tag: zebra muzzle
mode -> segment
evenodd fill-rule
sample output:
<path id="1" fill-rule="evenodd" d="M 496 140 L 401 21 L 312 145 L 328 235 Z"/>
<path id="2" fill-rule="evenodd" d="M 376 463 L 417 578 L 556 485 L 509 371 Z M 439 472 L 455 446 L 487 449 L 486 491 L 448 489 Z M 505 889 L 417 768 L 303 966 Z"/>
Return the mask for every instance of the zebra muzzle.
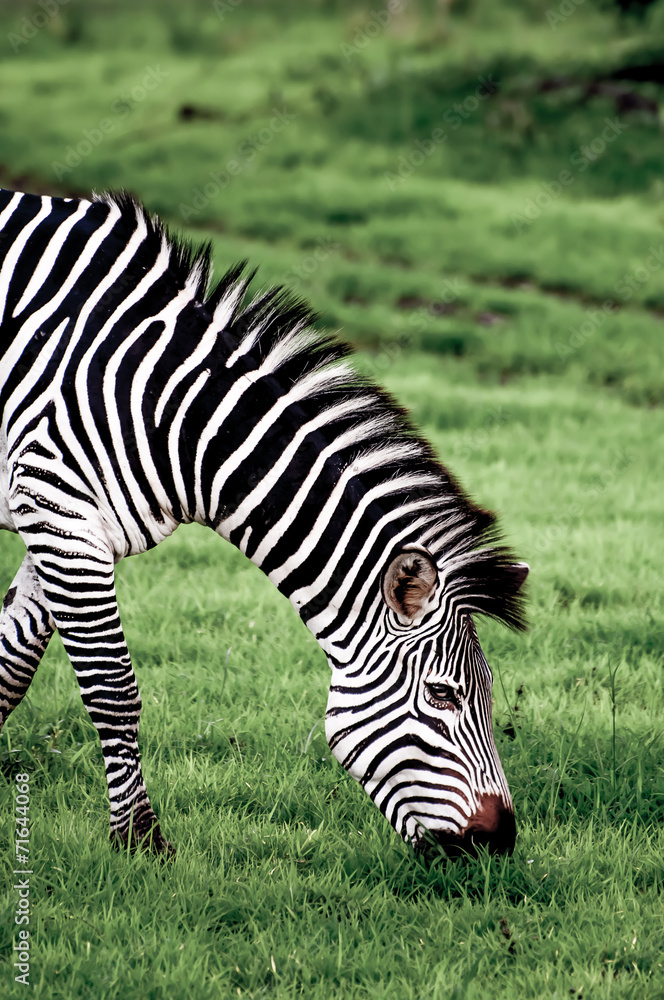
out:
<path id="1" fill-rule="evenodd" d="M 467 828 L 457 835 L 446 831 L 428 830 L 416 847 L 429 861 L 433 859 L 437 847 L 441 847 L 451 859 L 465 855 L 475 857 L 481 848 L 486 847 L 493 854 L 511 854 L 516 840 L 516 825 L 512 808 L 507 806 L 499 795 L 484 795 L 481 800 L 479 810 L 470 818 Z"/>

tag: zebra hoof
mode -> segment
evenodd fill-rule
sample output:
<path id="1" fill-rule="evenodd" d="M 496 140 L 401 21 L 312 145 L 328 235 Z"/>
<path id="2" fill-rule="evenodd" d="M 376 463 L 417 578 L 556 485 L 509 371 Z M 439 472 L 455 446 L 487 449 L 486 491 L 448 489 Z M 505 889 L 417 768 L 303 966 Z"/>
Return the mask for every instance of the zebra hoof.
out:
<path id="1" fill-rule="evenodd" d="M 112 831 L 110 837 L 111 844 L 117 851 L 134 853 L 138 850 L 144 851 L 154 855 L 162 861 L 170 860 L 176 856 L 176 850 L 172 843 L 163 837 L 158 822 L 155 822 L 147 831 L 136 830 L 135 826 L 131 828 L 131 838 L 128 830 L 123 832 L 118 830 Z"/>

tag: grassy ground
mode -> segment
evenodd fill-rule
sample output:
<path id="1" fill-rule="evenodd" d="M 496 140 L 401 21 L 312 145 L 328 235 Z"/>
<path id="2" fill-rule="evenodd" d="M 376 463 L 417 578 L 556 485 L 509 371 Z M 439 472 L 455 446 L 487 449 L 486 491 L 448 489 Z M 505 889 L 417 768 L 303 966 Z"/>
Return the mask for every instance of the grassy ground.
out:
<path id="1" fill-rule="evenodd" d="M 243 255 L 261 265 L 260 282 L 281 279 L 313 301 L 326 324 L 364 348 L 357 361 L 408 406 L 440 454 L 474 495 L 500 512 L 509 539 L 531 566 L 530 632 L 523 638 L 483 623 L 480 636 L 496 676 L 494 725 L 517 812 L 519 835 L 514 857 L 421 866 L 330 754 L 321 729 L 329 673 L 316 643 L 258 570 L 209 532 L 190 526 L 147 555 L 117 567 L 121 610 L 144 701 L 141 743 L 151 799 L 179 853 L 170 866 L 117 856 L 107 846 L 106 790 L 99 746 L 56 638 L 27 697 L 0 735 L 0 842 L 7 860 L 13 849 L 14 775 L 26 770 L 31 785 L 31 982 L 42 997 L 276 997 L 657 998 L 664 996 L 663 920 L 664 832 L 661 485 L 664 384 L 660 86 L 644 69 L 662 34 L 661 4 L 644 20 L 622 21 L 588 3 L 552 28 L 545 3 L 496 6 L 487 17 L 471 2 L 455 16 L 412 3 L 372 36 L 370 8 L 283 12 L 246 4 L 100 10 L 96 17 L 71 3 L 21 44 L 24 10 L 2 9 L 7 51 L 0 63 L 1 181 L 8 186 L 73 193 L 123 184 L 195 238 L 212 238 L 219 270 Z M 2 996 L 22 995 L 11 965 L 17 895 L 8 863 L 0 910 Z M 0 536 L 0 591 L 8 586 L 21 557 L 20 540 Z M 481 78 L 499 81 L 497 92 L 472 99 Z M 469 116 L 454 128 L 455 103 Z"/>

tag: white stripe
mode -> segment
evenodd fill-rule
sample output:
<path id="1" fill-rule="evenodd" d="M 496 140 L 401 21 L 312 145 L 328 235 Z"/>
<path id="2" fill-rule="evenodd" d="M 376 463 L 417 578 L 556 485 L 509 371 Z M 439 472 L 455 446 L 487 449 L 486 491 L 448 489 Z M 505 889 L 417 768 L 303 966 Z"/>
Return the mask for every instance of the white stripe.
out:
<path id="1" fill-rule="evenodd" d="M 34 267 L 32 276 L 25 289 L 23 294 L 14 311 L 13 316 L 17 317 L 25 308 L 34 297 L 50 274 L 61 249 L 72 228 L 85 216 L 90 205 L 83 200 L 79 205 L 75 213 L 58 226 L 40 259 Z"/>
<path id="2" fill-rule="evenodd" d="M 8 415 L 13 415 L 17 407 L 29 394 L 32 388 L 36 386 L 57 348 L 70 321 L 69 317 L 65 317 L 61 323 L 49 336 L 44 342 L 42 347 L 37 356 L 32 361 L 29 371 L 21 379 L 16 388 L 9 398 L 5 410 Z M 27 422 L 23 417 L 23 425 Z"/>
<path id="3" fill-rule="evenodd" d="M 154 419 L 156 428 L 160 425 L 165 409 L 171 398 L 176 388 L 195 367 L 210 355 L 217 342 L 219 332 L 216 325 L 211 325 L 207 329 L 198 345 L 182 364 L 178 366 L 168 380 L 160 396 L 156 406 Z"/>
<path id="4" fill-rule="evenodd" d="M 146 386 L 158 360 L 172 340 L 180 314 L 194 297 L 196 289 L 193 279 L 156 315 L 144 321 L 132 335 L 124 341 L 122 347 L 109 362 L 104 380 L 104 393 L 109 424 L 119 457 L 124 457 L 123 479 L 129 488 L 141 517 L 147 528 L 151 519 L 148 503 L 140 504 L 139 499 L 143 499 L 143 493 L 131 470 L 120 429 L 121 425 L 117 409 L 117 376 L 119 367 L 130 348 L 154 322 L 164 322 L 164 330 L 152 348 L 146 353 L 133 378 L 130 393 L 130 406 L 139 462 L 162 511 L 170 516 L 172 522 L 169 533 L 176 527 L 177 522 L 173 521 L 170 501 L 157 472 L 147 436 L 142 409 Z M 161 254 L 150 275 L 153 281 L 167 270 L 170 259 L 169 249 L 165 247 L 164 259 Z M 155 543 L 163 538 L 163 528 L 158 528 L 159 534 L 153 537 Z M 117 429 L 118 438 L 113 433 Z"/>
<path id="5" fill-rule="evenodd" d="M 399 447 L 391 446 L 386 449 L 378 448 L 358 457 L 345 469 L 317 515 L 314 526 L 297 550 L 281 566 L 276 568 L 269 574 L 272 581 L 277 586 L 309 557 L 320 540 L 337 509 L 347 486 L 352 479 L 366 472 L 380 467 L 391 461 L 404 460 L 413 454 L 414 450 L 412 445 L 405 443 Z M 381 490 L 385 493 L 394 492 L 392 484 L 388 481 Z M 417 477 L 406 477 L 405 482 L 415 483 Z M 275 542 L 282 536 L 275 531 Z M 298 492 L 298 496 L 303 495 L 304 485 Z M 264 550 L 265 540 L 260 549 Z"/>
<path id="6" fill-rule="evenodd" d="M 317 430 L 362 408 L 362 399 L 349 399 L 324 410 L 315 418 L 302 425 L 286 447 L 279 455 L 277 460 L 263 479 L 238 507 L 233 515 L 220 522 L 217 532 L 228 540 L 232 531 L 244 522 L 250 514 L 264 499 L 284 474 L 288 472 L 291 463 L 304 440 Z M 371 402 L 370 398 L 366 397 L 367 404 Z"/>
<path id="7" fill-rule="evenodd" d="M 51 203 L 51 198 L 43 198 L 39 213 L 22 229 L 11 245 L 4 259 L 0 273 L 0 317 L 4 318 L 8 288 L 15 271 L 18 260 L 31 235 L 43 219 L 50 213 Z M 18 201 L 10 214 L 10 216 L 18 205 Z M 7 208 L 14 204 L 12 200 Z"/>
<path id="8" fill-rule="evenodd" d="M 193 385 L 189 388 L 178 409 L 169 429 L 168 442 L 168 450 L 176 493 L 182 510 L 188 520 L 192 519 L 194 513 L 189 510 L 187 503 L 187 494 L 182 472 L 179 451 L 179 442 L 182 423 L 194 399 L 200 392 L 210 376 L 210 371 L 206 369 L 200 373 Z"/>
<path id="9" fill-rule="evenodd" d="M 347 381 L 348 373 L 345 367 L 339 372 L 326 366 L 308 374 L 297 382 L 288 392 L 278 398 L 275 404 L 258 422 L 244 441 L 220 467 L 214 477 L 211 488 L 209 506 L 211 523 L 215 522 L 218 512 L 221 492 L 228 479 L 241 463 L 255 452 L 266 433 L 278 422 L 285 410 L 293 404 L 303 399 L 314 395 L 323 388 L 328 390 Z"/>
<path id="10" fill-rule="evenodd" d="M 285 338 L 273 347 L 258 369 L 244 373 L 226 394 L 202 433 L 197 446 L 194 467 L 196 506 L 196 518 L 202 523 L 206 523 L 205 508 L 201 479 L 203 462 L 207 448 L 246 391 L 265 376 L 273 374 L 288 356 L 285 345 L 296 337 Z"/>
<path id="11" fill-rule="evenodd" d="M 267 556 L 272 550 L 294 521 L 322 472 L 328 459 L 342 450 L 355 444 L 358 439 L 358 427 L 352 427 L 339 435 L 319 453 L 306 478 L 291 501 L 281 518 L 273 526 L 263 539 L 252 560 L 256 565 L 261 566 Z M 355 466 L 346 468 L 344 475 L 348 478 L 355 474 Z"/>
<path id="12" fill-rule="evenodd" d="M 119 217 L 119 211 L 116 209 L 111 211 L 103 226 L 96 231 L 88 242 L 64 284 L 60 288 L 54 298 L 35 312 L 23 326 L 20 332 L 3 358 L 3 366 L 8 371 L 18 364 L 26 346 L 43 321 L 47 320 L 58 307 L 88 264 L 97 249 L 112 229 Z M 28 408 L 21 414 L 21 422 L 14 424 L 9 447 L 20 435 L 24 427 L 43 410 L 44 404 L 55 397 L 61 382 L 63 372 L 76 346 L 76 331 L 81 325 L 77 322 L 68 347 L 51 384 L 46 387 L 44 393 Z M 85 453 L 78 448 L 81 465 L 85 466 L 84 472 L 95 482 L 99 483 L 100 490 L 103 495 L 102 485 L 99 481 L 94 468 L 87 459 Z M 72 434 L 72 441 L 75 448 L 78 444 L 77 439 Z M 4 385 L 0 379 L 0 388 Z M 90 203 L 86 203 L 87 207 L 91 207 Z"/>

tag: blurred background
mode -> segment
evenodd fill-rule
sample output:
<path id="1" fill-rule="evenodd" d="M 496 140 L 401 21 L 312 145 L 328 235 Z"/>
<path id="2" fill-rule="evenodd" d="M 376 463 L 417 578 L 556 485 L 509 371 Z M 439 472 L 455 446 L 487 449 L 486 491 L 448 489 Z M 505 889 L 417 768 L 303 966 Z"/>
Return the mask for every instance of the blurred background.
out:
<path id="1" fill-rule="evenodd" d="M 0 183 L 6 187 L 85 196 L 92 190 L 126 188 L 176 228 L 213 243 L 218 273 L 243 256 L 260 266 L 258 284 L 280 280 L 311 300 L 324 325 L 374 352 L 376 374 L 412 351 L 452 356 L 458 378 L 510 379 L 524 373 L 557 374 L 606 386 L 634 404 L 654 404 L 663 401 L 661 316 L 664 306 L 661 253 L 649 260 L 662 241 L 662 96 L 664 92 L 664 3 L 599 0 L 383 0 L 367 5 L 330 0 L 307 3 L 252 0 L 106 2 L 99 0 L 0 2 Z"/>

